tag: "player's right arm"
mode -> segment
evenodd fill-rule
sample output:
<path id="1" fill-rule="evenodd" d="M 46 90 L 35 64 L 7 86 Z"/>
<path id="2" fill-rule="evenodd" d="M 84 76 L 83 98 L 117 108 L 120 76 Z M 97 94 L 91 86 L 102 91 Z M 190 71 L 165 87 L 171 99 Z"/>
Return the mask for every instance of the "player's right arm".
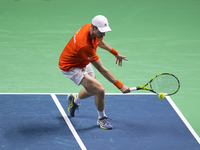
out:
<path id="1" fill-rule="evenodd" d="M 104 67 L 100 59 L 96 60 L 98 61 L 91 62 L 96 69 L 109 81 L 115 85 L 117 87 L 119 88 L 117 89 L 120 89 L 122 93 L 126 93 L 130 92 L 129 86 L 128 88 L 127 86 L 122 84 L 119 80 L 117 80 L 114 76 L 109 70 Z M 120 87 L 121 86 L 123 87 Z"/>

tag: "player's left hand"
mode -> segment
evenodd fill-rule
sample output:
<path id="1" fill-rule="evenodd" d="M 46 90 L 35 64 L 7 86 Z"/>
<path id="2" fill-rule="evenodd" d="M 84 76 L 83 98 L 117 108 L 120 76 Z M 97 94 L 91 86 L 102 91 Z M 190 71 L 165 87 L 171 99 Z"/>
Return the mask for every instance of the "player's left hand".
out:
<path id="1" fill-rule="evenodd" d="M 126 59 L 126 56 L 123 56 L 119 54 L 115 56 L 116 58 L 116 64 L 118 64 L 118 66 L 122 66 L 122 60 L 124 60 L 128 61 L 128 59 Z"/>

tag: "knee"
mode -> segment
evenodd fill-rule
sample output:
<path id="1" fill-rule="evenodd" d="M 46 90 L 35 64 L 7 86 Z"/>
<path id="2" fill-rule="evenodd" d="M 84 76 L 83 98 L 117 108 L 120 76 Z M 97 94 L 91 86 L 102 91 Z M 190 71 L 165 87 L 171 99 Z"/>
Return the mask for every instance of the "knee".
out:
<path id="1" fill-rule="evenodd" d="M 103 94 L 104 96 L 105 92 L 105 87 L 104 89 L 103 85 L 99 85 L 97 91 L 98 94 Z"/>

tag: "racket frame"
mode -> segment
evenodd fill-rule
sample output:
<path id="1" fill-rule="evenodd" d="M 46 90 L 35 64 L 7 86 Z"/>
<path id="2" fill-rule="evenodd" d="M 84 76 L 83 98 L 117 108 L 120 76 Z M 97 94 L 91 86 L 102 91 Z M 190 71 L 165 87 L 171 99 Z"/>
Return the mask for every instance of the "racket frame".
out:
<path id="1" fill-rule="evenodd" d="M 140 90 L 146 90 L 152 92 L 156 94 L 160 94 L 158 93 L 152 89 L 152 88 L 151 84 L 154 79 L 159 76 L 164 75 L 170 75 L 174 77 L 177 81 L 178 83 L 178 87 L 176 91 L 172 93 L 169 94 L 165 93 L 165 96 L 169 96 L 174 94 L 177 93 L 180 88 L 180 82 L 178 78 L 174 75 L 170 73 L 163 73 L 159 74 L 153 77 L 149 82 L 144 85 L 136 87 L 131 87 L 130 89 L 131 91 Z M 147 87 L 149 84 L 151 89 L 147 88 L 146 89 L 146 85 Z"/>

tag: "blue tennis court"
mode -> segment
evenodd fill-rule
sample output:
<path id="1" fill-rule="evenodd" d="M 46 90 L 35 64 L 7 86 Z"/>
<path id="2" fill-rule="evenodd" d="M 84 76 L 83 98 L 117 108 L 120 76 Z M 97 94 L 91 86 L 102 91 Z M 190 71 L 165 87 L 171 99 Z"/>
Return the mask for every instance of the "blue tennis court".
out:
<path id="1" fill-rule="evenodd" d="M 81 102 L 79 113 L 76 113 L 76 117 L 72 118 L 69 115 L 67 111 L 67 102 L 66 100 L 67 94 L 0 94 L 0 149 L 5 150 L 9 150 L 13 149 L 18 150 L 53 150 L 57 149 L 61 150 L 66 149 L 75 150 L 79 149 L 98 150 L 102 149 L 107 150 L 120 150 L 124 149 L 135 150 L 155 150 L 159 149 L 168 150 L 180 150 L 200 150 L 199 140 L 200 140 L 190 125 L 175 105 L 170 97 L 160 100 L 155 94 L 129 94 L 125 95 L 121 94 L 106 94 L 106 113 L 112 120 L 113 130 L 105 130 L 101 129 L 96 125 L 97 115 L 96 109 L 94 103 L 93 96 Z"/>

